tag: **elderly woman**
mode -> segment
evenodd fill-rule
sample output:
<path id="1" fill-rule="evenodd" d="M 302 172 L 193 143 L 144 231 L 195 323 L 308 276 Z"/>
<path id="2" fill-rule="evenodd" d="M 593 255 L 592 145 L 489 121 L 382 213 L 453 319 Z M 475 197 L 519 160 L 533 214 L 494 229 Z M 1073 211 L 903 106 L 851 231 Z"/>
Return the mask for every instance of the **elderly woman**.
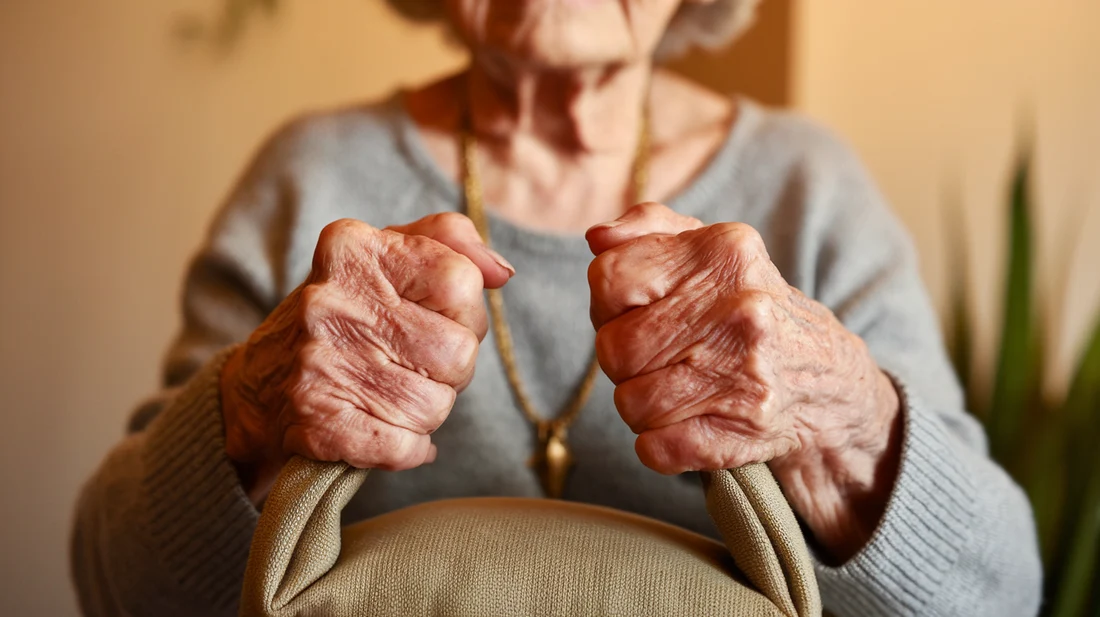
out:
<path id="1" fill-rule="evenodd" d="M 431 499 L 480 495 L 552 496 L 622 508 L 714 535 L 694 472 L 767 461 L 800 519 L 813 550 L 826 607 L 841 615 L 1022 615 L 1037 612 L 1041 573 L 1029 506 L 1021 492 L 986 455 L 982 430 L 964 410 L 906 236 L 851 151 L 805 119 L 711 93 L 654 65 L 694 45 L 726 43 L 752 16 L 749 0 L 393 0 L 411 18 L 444 17 L 472 55 L 465 72 L 387 100 L 305 117 L 280 130 L 264 147 L 213 224 L 185 282 L 183 329 L 167 358 L 166 391 L 136 412 L 127 437 L 107 457 L 80 500 L 73 546 L 75 577 L 87 615 L 233 615 L 258 509 L 285 459 L 294 454 L 377 469 L 344 514 L 362 518 Z"/>

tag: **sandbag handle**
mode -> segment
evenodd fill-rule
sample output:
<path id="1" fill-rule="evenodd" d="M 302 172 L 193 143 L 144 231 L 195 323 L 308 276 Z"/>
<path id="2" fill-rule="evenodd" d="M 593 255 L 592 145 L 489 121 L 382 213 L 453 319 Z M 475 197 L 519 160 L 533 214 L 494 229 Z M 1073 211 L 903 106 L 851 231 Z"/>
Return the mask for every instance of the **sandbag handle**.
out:
<path id="1" fill-rule="evenodd" d="M 325 463 L 294 456 L 284 467 L 265 504 L 252 545 L 243 587 L 240 616 L 261 617 L 283 606 L 332 569 L 340 552 L 341 532 L 340 512 L 363 484 L 369 470 L 357 469 L 345 463 Z M 769 469 L 761 463 L 737 469 L 703 473 L 707 510 L 717 526 L 736 565 L 757 590 L 789 617 L 807 617 L 821 615 L 821 603 L 811 560 L 798 523 Z"/>

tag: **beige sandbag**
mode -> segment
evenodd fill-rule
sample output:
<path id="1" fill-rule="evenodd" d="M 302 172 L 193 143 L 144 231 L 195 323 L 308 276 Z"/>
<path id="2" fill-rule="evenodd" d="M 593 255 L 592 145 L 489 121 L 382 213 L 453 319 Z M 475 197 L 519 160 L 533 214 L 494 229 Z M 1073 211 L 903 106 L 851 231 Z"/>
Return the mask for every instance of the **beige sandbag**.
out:
<path id="1" fill-rule="evenodd" d="M 319 463 L 295 457 L 284 469 L 266 504 L 253 541 L 241 602 L 241 617 L 490 616 L 660 615 L 805 616 L 821 614 L 820 598 L 807 549 L 794 516 L 766 466 L 758 465 L 704 475 L 708 509 L 727 545 L 660 521 L 611 509 L 563 501 L 516 498 L 471 498 L 431 502 L 396 511 L 340 529 L 340 512 L 369 473 L 343 464 Z"/>

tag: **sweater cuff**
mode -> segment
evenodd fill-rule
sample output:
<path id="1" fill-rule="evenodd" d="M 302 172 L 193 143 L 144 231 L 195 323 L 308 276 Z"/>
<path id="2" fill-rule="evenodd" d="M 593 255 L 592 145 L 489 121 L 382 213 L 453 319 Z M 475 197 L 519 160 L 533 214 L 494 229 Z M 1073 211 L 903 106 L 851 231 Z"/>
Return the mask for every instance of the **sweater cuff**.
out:
<path id="1" fill-rule="evenodd" d="M 252 537 L 259 515 L 242 488 L 236 471 L 226 454 L 220 395 L 220 375 L 223 366 L 236 347 L 230 347 L 217 354 L 187 383 L 174 401 L 166 407 L 148 427 L 143 455 L 143 493 L 148 501 L 151 538 L 157 553 L 180 589 L 199 596 L 219 607 L 234 606 L 239 601 L 240 589 Z"/>
<path id="2" fill-rule="evenodd" d="M 927 408 L 892 375 L 898 391 L 905 425 L 899 473 L 882 519 L 867 545 L 854 557 L 840 567 L 830 567 L 814 560 L 825 606 L 837 615 L 919 615 L 941 588 L 946 574 L 950 572 L 971 535 L 975 511 L 975 487 L 956 441 L 933 411 Z"/>

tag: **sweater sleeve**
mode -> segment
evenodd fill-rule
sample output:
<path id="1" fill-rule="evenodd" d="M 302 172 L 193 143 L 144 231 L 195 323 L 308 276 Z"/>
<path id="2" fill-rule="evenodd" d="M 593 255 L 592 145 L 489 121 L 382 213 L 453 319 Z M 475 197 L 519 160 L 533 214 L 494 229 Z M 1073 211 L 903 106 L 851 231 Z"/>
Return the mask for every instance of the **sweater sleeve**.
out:
<path id="1" fill-rule="evenodd" d="M 166 357 L 163 389 L 132 413 L 127 436 L 113 448 L 84 487 L 78 502 L 71 542 L 72 574 L 84 614 L 90 617 L 123 615 L 136 617 L 153 616 L 235 615 L 252 533 L 259 515 L 245 494 L 225 450 L 219 386 L 221 368 L 236 344 L 246 339 L 287 292 L 279 274 L 285 261 L 288 208 L 281 156 L 286 134 L 274 138 L 260 153 L 210 227 L 206 241 L 191 264 L 182 293 L 183 325 Z"/>
<path id="2" fill-rule="evenodd" d="M 817 233 L 803 239 L 804 263 L 813 263 L 812 294 L 829 307 L 849 329 L 863 338 L 882 369 L 892 377 L 900 394 L 904 425 L 901 466 L 886 511 L 870 541 L 858 554 L 839 567 L 816 566 L 826 607 L 837 615 L 1036 615 L 1041 597 L 1041 569 L 1033 519 L 1028 499 L 1010 477 L 988 456 L 983 428 L 964 408 L 963 397 L 944 350 L 937 319 L 921 282 L 912 243 L 855 157 L 845 148 L 836 143 L 826 149 L 830 178 L 819 183 L 824 189 L 810 220 Z"/>

